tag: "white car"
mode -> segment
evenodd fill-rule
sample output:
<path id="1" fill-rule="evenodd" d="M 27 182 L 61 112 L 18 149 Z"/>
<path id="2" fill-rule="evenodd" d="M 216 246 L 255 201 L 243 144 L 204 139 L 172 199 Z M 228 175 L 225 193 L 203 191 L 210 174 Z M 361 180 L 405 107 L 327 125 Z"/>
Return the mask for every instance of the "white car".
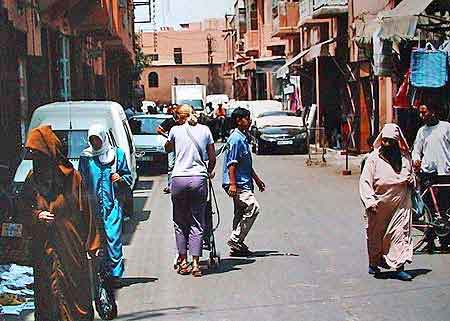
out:
<path id="1" fill-rule="evenodd" d="M 136 152 L 134 141 L 125 113 L 121 105 L 115 102 L 107 101 L 78 101 L 74 102 L 59 102 L 53 103 L 40 107 L 34 111 L 30 124 L 29 129 L 33 129 L 42 125 L 50 125 L 55 133 L 61 141 L 65 150 L 67 156 L 74 166 L 75 169 L 78 169 L 80 154 L 88 145 L 88 131 L 91 126 L 95 124 L 100 124 L 105 126 L 109 132 L 109 138 L 112 145 L 120 147 L 124 151 L 133 179 L 132 189 L 137 179 L 136 162 L 135 154 Z M 18 196 L 21 192 L 26 178 L 32 169 L 32 160 L 27 158 L 26 152 L 24 158 L 20 163 L 14 176 L 13 185 L 13 192 Z M 132 205 L 132 192 L 128 200 L 131 207 Z"/>
<path id="2" fill-rule="evenodd" d="M 220 104 L 225 105 L 229 103 L 229 98 L 227 95 L 223 94 L 216 94 L 214 95 L 208 95 L 206 98 L 206 103 L 212 103 L 213 108 L 215 109 L 219 106 L 217 105 Z"/>

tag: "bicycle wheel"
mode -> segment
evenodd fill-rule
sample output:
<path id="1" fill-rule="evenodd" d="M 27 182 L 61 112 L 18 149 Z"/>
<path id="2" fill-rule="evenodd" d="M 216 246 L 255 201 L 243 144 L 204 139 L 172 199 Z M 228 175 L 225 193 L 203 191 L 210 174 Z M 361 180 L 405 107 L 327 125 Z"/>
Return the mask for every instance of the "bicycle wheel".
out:
<path id="1" fill-rule="evenodd" d="M 431 224 L 432 219 L 431 212 L 425 204 L 422 216 L 416 213 L 414 209 L 412 211 L 412 217 L 413 215 L 411 234 L 412 236 L 413 248 L 415 252 L 419 252 L 423 247 L 428 240 L 433 228 Z"/>

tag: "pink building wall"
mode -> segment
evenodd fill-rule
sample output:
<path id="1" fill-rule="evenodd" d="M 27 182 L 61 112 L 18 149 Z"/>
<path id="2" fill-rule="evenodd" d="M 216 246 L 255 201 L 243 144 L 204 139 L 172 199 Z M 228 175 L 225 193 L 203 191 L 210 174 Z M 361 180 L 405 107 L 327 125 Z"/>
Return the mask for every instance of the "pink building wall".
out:
<path id="1" fill-rule="evenodd" d="M 154 32 L 147 32 L 142 35 L 143 50 L 145 54 L 158 54 L 158 61 L 153 61 L 151 66 L 144 71 L 141 77 L 141 84 L 144 85 L 146 100 L 160 101 L 162 103 L 169 103 L 171 100 L 171 87 L 176 77 L 180 83 L 196 83 L 197 76 L 202 84 L 208 85 L 209 81 L 208 48 L 208 36 L 213 39 L 212 43 L 213 53 L 213 61 L 216 81 L 223 82 L 223 93 L 231 95 L 232 80 L 224 77 L 223 69 L 227 59 L 226 52 L 226 44 L 224 37 L 225 21 L 221 19 L 209 19 L 202 22 L 183 24 L 176 31 L 172 28 L 162 28 L 162 30 L 156 33 L 156 38 Z M 159 80 L 159 86 L 156 88 L 149 88 L 148 77 L 151 72 L 157 72 Z M 174 48 L 181 48 L 182 52 L 182 64 L 175 64 L 174 55 Z"/>

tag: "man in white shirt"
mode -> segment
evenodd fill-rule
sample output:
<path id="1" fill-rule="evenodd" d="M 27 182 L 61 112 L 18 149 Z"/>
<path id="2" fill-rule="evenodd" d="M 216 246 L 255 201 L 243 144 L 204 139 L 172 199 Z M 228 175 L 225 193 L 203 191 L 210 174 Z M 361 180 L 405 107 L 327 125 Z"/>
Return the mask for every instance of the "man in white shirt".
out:
<path id="1" fill-rule="evenodd" d="M 412 155 L 416 171 L 421 171 L 427 174 L 450 175 L 450 123 L 445 121 L 440 121 L 437 115 L 439 106 L 436 104 L 431 102 L 426 105 L 422 105 L 419 109 L 421 117 L 426 125 L 420 128 L 417 134 Z"/>

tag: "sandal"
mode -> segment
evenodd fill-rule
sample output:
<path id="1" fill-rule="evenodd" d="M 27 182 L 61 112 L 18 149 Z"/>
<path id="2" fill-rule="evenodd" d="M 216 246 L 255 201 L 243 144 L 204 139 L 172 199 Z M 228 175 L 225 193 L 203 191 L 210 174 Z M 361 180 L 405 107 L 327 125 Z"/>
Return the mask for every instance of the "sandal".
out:
<path id="1" fill-rule="evenodd" d="M 186 262 L 185 263 L 179 264 L 178 267 L 177 273 L 181 275 L 187 275 L 191 273 L 190 266 L 190 264 Z"/>
<path id="2" fill-rule="evenodd" d="M 202 276 L 202 272 L 199 266 L 194 266 L 191 273 L 192 273 L 193 277 L 200 277 Z"/>

